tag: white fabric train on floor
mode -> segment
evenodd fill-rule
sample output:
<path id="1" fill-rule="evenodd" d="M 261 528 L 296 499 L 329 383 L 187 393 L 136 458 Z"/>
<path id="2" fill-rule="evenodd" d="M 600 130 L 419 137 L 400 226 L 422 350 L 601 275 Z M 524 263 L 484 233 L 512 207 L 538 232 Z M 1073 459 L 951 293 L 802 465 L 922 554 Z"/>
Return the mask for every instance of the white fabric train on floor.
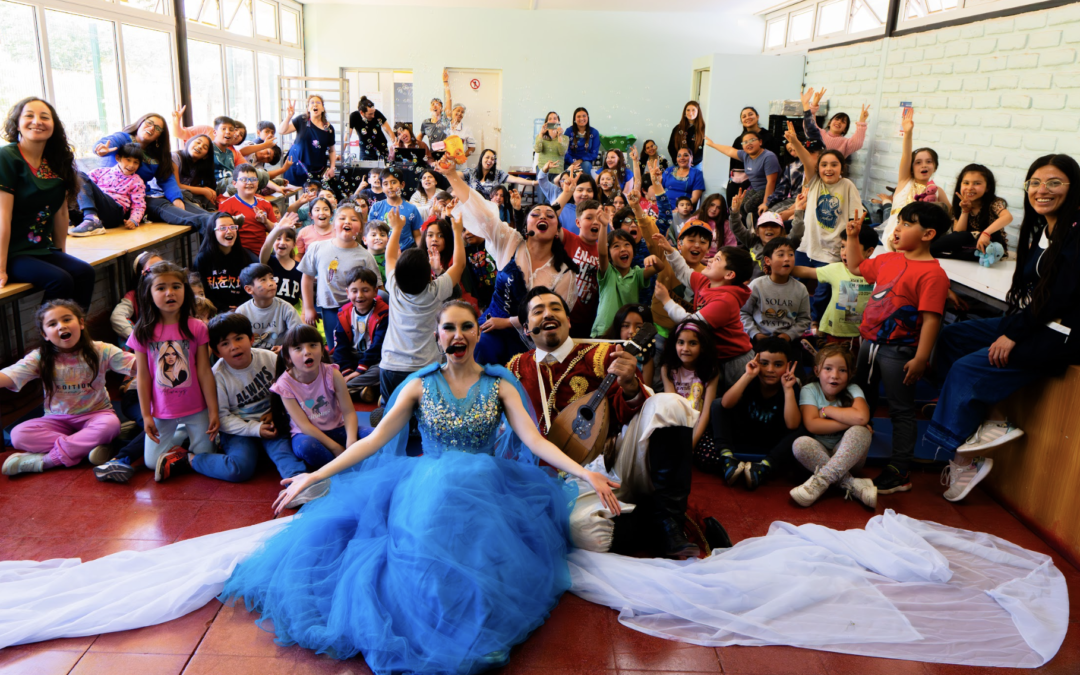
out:
<path id="1" fill-rule="evenodd" d="M 840 532 L 812 524 L 797 526 L 776 521 L 765 537 L 748 539 L 707 559 L 681 562 L 635 558 L 576 550 L 568 556 L 575 595 L 618 610 L 623 625 L 655 636 L 709 646 L 750 645 L 787 645 L 869 656 L 984 666 L 1036 667 L 1052 659 L 1064 640 L 1070 616 L 1066 580 L 1048 556 L 1019 547 L 996 537 L 912 519 L 890 511 L 870 519 L 865 529 Z M 35 562 L 0 562 L 0 647 L 64 637 L 86 636 L 153 625 L 181 617 L 215 598 L 235 567 L 291 519 L 286 518 L 189 540 L 145 552 L 121 552 L 85 564 L 76 559 Z"/>

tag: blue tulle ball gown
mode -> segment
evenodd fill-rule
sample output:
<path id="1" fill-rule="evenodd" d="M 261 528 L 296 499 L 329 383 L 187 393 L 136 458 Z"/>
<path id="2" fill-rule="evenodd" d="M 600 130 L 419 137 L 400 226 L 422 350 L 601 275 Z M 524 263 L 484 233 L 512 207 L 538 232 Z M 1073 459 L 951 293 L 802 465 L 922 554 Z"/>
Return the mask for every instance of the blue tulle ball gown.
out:
<path id="1" fill-rule="evenodd" d="M 261 612 L 260 624 L 275 632 L 280 645 L 295 644 L 342 659 L 361 654 L 375 673 L 475 673 L 507 662 L 509 649 L 539 627 L 571 583 L 566 558 L 569 546 L 568 518 L 574 489 L 545 472 L 511 432 L 498 397 L 500 378 L 521 388 L 507 371 L 489 367 L 462 400 L 454 397 L 440 370 L 431 367 L 413 376 L 422 379 L 423 394 L 417 414 L 425 455 L 411 458 L 404 455 L 407 430 L 355 470 L 333 477 L 330 494 L 305 506 L 298 518 L 238 568 L 223 589 L 222 599 L 243 598 L 249 608 Z"/>

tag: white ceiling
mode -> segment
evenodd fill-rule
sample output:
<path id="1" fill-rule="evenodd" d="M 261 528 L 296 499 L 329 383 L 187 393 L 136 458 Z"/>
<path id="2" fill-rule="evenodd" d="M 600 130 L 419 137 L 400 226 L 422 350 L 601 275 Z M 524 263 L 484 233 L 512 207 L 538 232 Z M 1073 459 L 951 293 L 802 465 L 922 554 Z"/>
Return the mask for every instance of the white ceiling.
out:
<path id="1" fill-rule="evenodd" d="M 778 4 L 779 0 L 298 0 L 303 3 L 368 5 L 373 6 L 380 5 L 430 7 L 453 9 L 460 8 L 538 10 L 622 11 L 629 12 L 695 12 L 708 13 L 712 12 L 728 14 L 744 13 L 748 16 Z"/>

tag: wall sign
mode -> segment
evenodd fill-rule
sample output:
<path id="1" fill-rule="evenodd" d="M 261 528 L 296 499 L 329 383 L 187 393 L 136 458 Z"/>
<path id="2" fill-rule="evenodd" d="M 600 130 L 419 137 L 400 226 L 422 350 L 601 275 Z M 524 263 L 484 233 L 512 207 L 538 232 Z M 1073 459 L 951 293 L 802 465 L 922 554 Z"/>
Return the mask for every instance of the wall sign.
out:
<path id="1" fill-rule="evenodd" d="M 474 78 L 470 81 L 470 85 L 473 90 L 477 90 L 480 88 L 480 84 L 481 84 L 479 79 Z"/>

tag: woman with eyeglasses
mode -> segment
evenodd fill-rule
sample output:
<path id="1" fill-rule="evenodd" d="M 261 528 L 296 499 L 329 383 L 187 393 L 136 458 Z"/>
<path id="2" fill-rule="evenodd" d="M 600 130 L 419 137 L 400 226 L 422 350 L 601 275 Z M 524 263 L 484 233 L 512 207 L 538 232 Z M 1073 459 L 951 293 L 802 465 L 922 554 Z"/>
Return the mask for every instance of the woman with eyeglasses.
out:
<path id="1" fill-rule="evenodd" d="M 1023 431 L 1006 422 L 988 417 L 993 406 L 1024 386 L 1042 377 L 1060 375 L 1069 364 L 1080 362 L 1080 168 L 1075 159 L 1067 155 L 1046 155 L 1036 160 L 1026 173 L 1023 217 L 1016 246 L 1016 266 L 1007 300 L 1008 308 L 1004 317 L 963 321 L 944 327 L 936 346 L 937 370 L 943 385 L 925 441 L 952 456 L 945 475 L 948 486 L 944 496 L 951 501 L 961 501 L 990 471 L 994 461 L 985 455 L 994 448 L 1023 435 Z"/>
<path id="2" fill-rule="evenodd" d="M 745 133 L 750 131 L 754 132 L 761 143 L 761 147 L 770 151 L 779 157 L 781 146 L 781 139 L 776 138 L 768 128 L 761 127 L 759 114 L 753 106 L 747 106 L 740 111 L 740 121 L 743 127 L 742 131 L 734 140 L 731 145 L 736 150 L 743 150 L 743 137 Z M 744 163 L 739 158 L 732 158 L 729 162 L 729 179 L 726 190 L 726 196 L 728 203 L 732 202 L 733 197 L 742 189 L 748 188 L 748 176 L 745 170 Z"/>
<path id="3" fill-rule="evenodd" d="M 146 184 L 146 216 L 149 221 L 196 227 L 200 226 L 207 212 L 192 202 L 185 200 L 176 180 L 169 131 L 164 117 L 155 113 L 148 113 L 121 131 L 106 136 L 99 140 L 93 151 L 99 156 L 102 167 L 113 167 L 117 162 L 115 155 L 116 149 L 133 141 L 141 146 L 143 153 L 142 161 L 136 173 Z"/>
<path id="4" fill-rule="evenodd" d="M 243 221 L 243 217 L 220 212 L 205 218 L 205 227 L 201 237 L 200 247 L 194 261 L 195 268 L 203 279 L 207 299 L 222 313 L 233 310 L 250 299 L 240 282 L 240 272 L 248 265 L 259 261 L 255 256 L 239 244 L 239 228 Z"/>
<path id="5" fill-rule="evenodd" d="M 43 302 L 58 299 L 73 299 L 85 310 L 89 308 L 93 292 L 95 273 L 90 265 L 65 253 L 69 222 L 67 200 L 73 200 L 80 189 L 73 154 L 62 124 L 52 106 L 40 98 L 29 97 L 12 106 L 4 125 L 3 136 L 10 143 L 0 149 L 0 289 L 10 283 L 28 283 L 45 292 Z"/>
<path id="6" fill-rule="evenodd" d="M 745 194 L 742 200 L 742 214 L 758 215 L 766 210 L 765 204 L 775 190 L 780 175 L 780 164 L 777 155 L 764 147 L 760 132 L 746 131 L 741 136 L 741 148 L 714 143 L 706 137 L 705 144 L 730 158 L 741 162 L 749 182 L 750 188 Z"/>

